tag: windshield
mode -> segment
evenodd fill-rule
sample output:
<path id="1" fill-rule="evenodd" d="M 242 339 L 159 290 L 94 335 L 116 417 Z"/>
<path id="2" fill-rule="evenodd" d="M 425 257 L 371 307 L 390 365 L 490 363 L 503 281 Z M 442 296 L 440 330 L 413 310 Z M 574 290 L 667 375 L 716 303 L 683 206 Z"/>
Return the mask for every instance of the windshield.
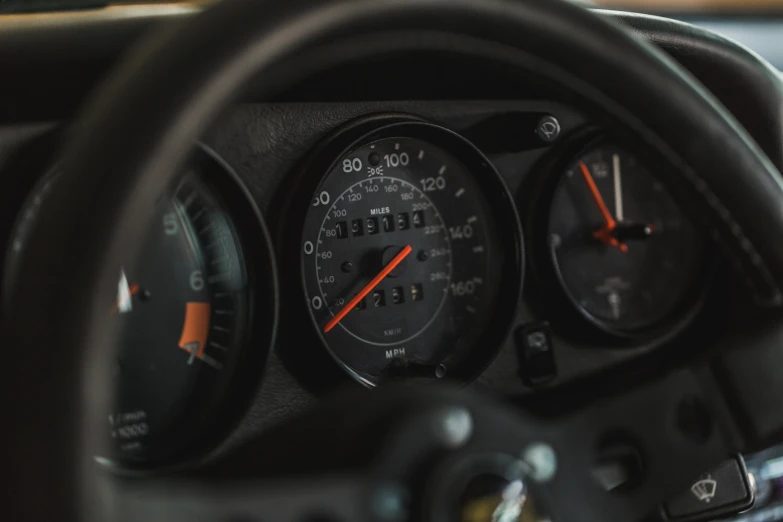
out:
<path id="1" fill-rule="evenodd" d="M 667 13 L 693 14 L 698 15 L 717 13 L 724 14 L 783 14 L 783 0 L 571 0 L 586 6 L 594 6 L 610 9 L 660 14 Z M 220 0 L 0 0 L 0 12 L 48 11 L 103 7 L 111 5 L 144 4 L 185 4 L 206 5 Z"/>
<path id="2" fill-rule="evenodd" d="M 601 7 L 649 13 L 716 14 L 723 13 L 752 14 L 783 13 L 783 0 L 593 0 L 593 3 Z"/>

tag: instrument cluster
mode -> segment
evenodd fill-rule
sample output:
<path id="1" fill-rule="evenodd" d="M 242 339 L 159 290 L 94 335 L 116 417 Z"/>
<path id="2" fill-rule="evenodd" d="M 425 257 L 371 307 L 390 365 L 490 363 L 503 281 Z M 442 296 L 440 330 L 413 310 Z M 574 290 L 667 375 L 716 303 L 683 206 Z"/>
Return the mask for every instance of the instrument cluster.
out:
<path id="1" fill-rule="evenodd" d="M 482 386 L 502 394 L 530 393 L 566 381 L 569 373 L 557 370 L 569 352 L 598 361 L 669 343 L 697 317 L 709 277 L 709 244 L 659 172 L 665 168 L 644 150 L 595 126 L 574 113 L 551 105 L 543 109 L 492 109 L 463 118 L 455 109 L 439 115 L 389 110 L 357 115 L 319 129 L 295 128 L 285 140 L 264 144 L 271 150 L 299 134 L 308 151 L 275 168 L 263 162 L 285 154 L 235 156 L 238 149 L 220 141 L 200 145 L 182 179 L 165 200 L 149 203 L 156 217 L 136 260 L 116 268 L 117 301 L 105 303 L 106 319 L 116 330 L 113 407 L 104 429 L 114 442 L 112 454 L 97 456 L 101 463 L 119 469 L 152 469 L 204 455 L 218 447 L 249 410 L 258 411 L 285 397 L 264 392 L 264 378 L 287 369 L 301 389 L 310 389 L 313 374 L 328 383 L 313 394 L 317 395 L 350 380 L 370 388 L 392 382 L 437 383 Z M 19 211 L 6 251 L 5 278 L 24 268 L 13 261 L 25 245 L 25 235 L 58 179 L 56 166 L 33 190 Z M 243 120 L 232 122 L 234 140 Z"/>

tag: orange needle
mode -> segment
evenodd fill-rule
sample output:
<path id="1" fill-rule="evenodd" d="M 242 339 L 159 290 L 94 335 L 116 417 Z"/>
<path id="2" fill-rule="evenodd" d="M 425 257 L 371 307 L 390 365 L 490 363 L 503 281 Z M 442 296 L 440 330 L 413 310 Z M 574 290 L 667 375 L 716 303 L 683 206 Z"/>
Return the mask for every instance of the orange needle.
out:
<path id="1" fill-rule="evenodd" d="M 337 325 L 350 311 L 354 309 L 363 298 L 371 291 L 390 273 L 412 252 L 412 247 L 407 245 L 390 261 L 388 265 L 383 268 L 380 273 L 375 276 L 362 290 L 341 309 L 325 326 L 323 332 L 327 333 Z"/>
<path id="2" fill-rule="evenodd" d="M 129 298 L 134 296 L 138 292 L 140 288 L 138 284 L 134 283 L 129 286 L 129 292 L 128 296 Z M 118 300 L 113 306 L 111 310 L 112 314 L 117 312 L 122 304 Z"/>
<path id="3" fill-rule="evenodd" d="M 607 244 L 617 247 L 623 252 L 628 252 L 628 246 L 618 241 L 611 233 L 616 228 L 617 223 L 612 216 L 602 197 L 588 168 L 584 162 L 580 162 L 579 166 L 584 178 L 593 197 L 606 224 L 598 230 L 594 232 L 594 237 Z"/>

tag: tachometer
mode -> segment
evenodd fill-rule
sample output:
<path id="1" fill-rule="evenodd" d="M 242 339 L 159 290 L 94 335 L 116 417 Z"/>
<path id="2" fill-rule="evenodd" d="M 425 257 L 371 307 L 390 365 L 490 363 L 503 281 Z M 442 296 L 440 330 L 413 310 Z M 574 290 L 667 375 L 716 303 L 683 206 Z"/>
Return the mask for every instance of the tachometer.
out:
<path id="1" fill-rule="evenodd" d="M 234 183 L 226 165 L 206 149 L 200 150 L 180 184 L 159 202 L 151 203 L 152 225 L 138 249 L 138 255 L 116 270 L 116 300 L 100 304 L 105 307 L 105 321 L 116 331 L 116 342 L 106 348 L 114 354 L 113 379 L 114 394 L 106 398 L 108 411 L 105 428 L 112 452 L 97 457 L 103 462 L 148 466 L 170 463 L 222 430 L 212 424 L 236 408 L 227 403 L 229 395 L 237 391 L 242 363 L 250 358 L 262 364 L 274 327 L 274 280 L 254 277 L 249 267 L 260 270 L 263 277 L 275 277 L 267 232 L 240 187 Z M 22 211 L 11 242 L 7 278 L 21 268 L 14 265 L 15 253 L 23 249 L 28 228 L 34 225 L 38 208 L 46 203 L 46 195 L 57 188 L 60 178 L 56 173 L 43 180 Z M 266 320 L 255 322 L 253 338 L 260 341 L 254 354 L 245 349 L 251 338 L 251 316 L 253 304 Z M 253 236 L 255 241 L 242 243 L 240 229 Z M 229 214 L 224 195 L 234 203 Z M 251 293 L 258 288 L 260 297 L 254 300 Z M 225 189 L 215 190 L 216 183 Z"/>
<path id="2" fill-rule="evenodd" d="M 508 326 L 509 310 L 514 310 L 519 291 L 521 235 L 513 206 L 502 181 L 481 153 L 458 135 L 426 123 L 404 123 L 387 126 L 360 139 L 334 162 L 313 196 L 301 244 L 302 270 L 308 307 L 321 337 L 335 358 L 360 381 L 371 386 L 386 378 L 466 378 L 482 368 L 476 357 L 488 361 L 496 347 L 489 341 Z"/>
<path id="3" fill-rule="evenodd" d="M 138 264 L 118 268 L 117 299 L 107 307 L 107 320 L 115 323 L 118 330 L 115 365 L 116 398 L 107 424 L 119 458 L 124 460 L 153 457 L 184 426 L 192 426 L 202 415 L 203 410 L 222 389 L 226 376 L 243 347 L 248 320 L 248 280 L 241 248 L 227 213 L 203 184 L 190 176 L 156 212 L 156 225 L 149 231 Z"/>

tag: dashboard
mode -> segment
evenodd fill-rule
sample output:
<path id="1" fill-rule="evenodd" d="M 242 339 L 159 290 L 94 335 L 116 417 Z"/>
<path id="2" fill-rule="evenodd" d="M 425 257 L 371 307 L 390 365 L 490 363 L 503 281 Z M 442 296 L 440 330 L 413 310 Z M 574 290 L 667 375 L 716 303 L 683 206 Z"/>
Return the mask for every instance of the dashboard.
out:
<path id="1" fill-rule="evenodd" d="M 224 421 L 236 422 L 244 408 L 261 415 L 233 434 L 244 437 L 341 385 L 373 387 L 390 382 L 451 382 L 507 397 L 525 396 L 686 339 L 688 329 L 701 314 L 718 265 L 703 232 L 657 177 L 655 160 L 565 105 L 547 101 L 453 101 L 240 105 L 198 149 L 180 185 L 151 208 L 156 217 L 135 265 L 119 267 L 117 301 L 107 304 L 107 317 L 119 328 L 116 367 L 117 402 L 107 425 L 117 451 L 103 461 L 142 468 L 170 463 L 226 435 Z M 14 253 L 25 248 L 25 231 L 58 182 L 56 165 L 33 185 L 11 228 L 5 270 L 10 278 L 17 269 Z M 260 136 L 270 127 L 279 130 L 271 139 Z"/>
<path id="2" fill-rule="evenodd" d="M 118 332 L 112 412 L 104 428 L 114 444 L 97 462 L 121 474 L 153 474 L 210 461 L 341 388 L 448 382 L 539 411 L 568 409 L 581 400 L 571 392 L 576 383 L 593 382 L 597 394 L 610 370 L 635 380 L 645 367 L 688 356 L 691 346 L 730 332 L 737 302 L 747 298 L 742 280 L 684 197 L 666 180 L 671 167 L 652 150 L 533 77 L 525 91 L 512 90 L 472 65 L 447 63 L 437 72 L 414 61 L 401 69 L 386 62 L 366 64 L 361 71 L 327 71 L 272 103 L 256 103 L 251 90 L 200 140 L 177 186 L 162 200 L 149 202 L 154 224 L 145 237 L 136 262 L 117 268 L 117 300 L 106 303 L 106 318 Z M 4 185 L 0 223 L 3 278 L 25 269 L 15 259 L 38 212 L 58 185 L 58 152 L 74 112 L 111 63 L 142 32 L 167 20 L 159 15 L 117 22 L 108 36 L 106 22 L 86 21 L 60 27 L 44 40 L 40 28 L 17 29 L 3 36 L 33 57 L 24 65 L 0 44 L 1 66 L 12 72 L 0 92 L 19 100 L 5 111 L 0 129 L 0 172 Z M 730 108 L 779 167 L 783 162 L 781 86 L 777 73 L 749 54 L 710 33 L 662 19 L 609 13 L 679 59 Z M 41 85 L 44 64 L 66 67 L 57 40 L 75 45 L 67 36 L 78 30 L 90 30 L 107 45 L 82 48 L 72 73 L 50 97 L 41 93 L 59 83 L 56 77 Z"/>

